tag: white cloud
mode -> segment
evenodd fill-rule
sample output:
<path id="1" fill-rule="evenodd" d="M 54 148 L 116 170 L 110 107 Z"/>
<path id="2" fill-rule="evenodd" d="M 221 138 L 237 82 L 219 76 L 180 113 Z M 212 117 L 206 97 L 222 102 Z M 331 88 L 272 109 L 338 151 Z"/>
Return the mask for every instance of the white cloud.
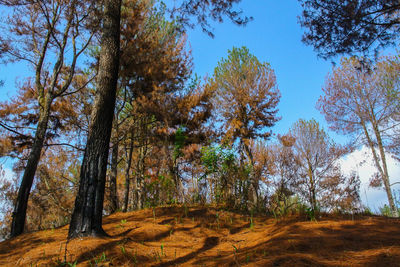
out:
<path id="1" fill-rule="evenodd" d="M 371 208 L 371 211 L 378 212 L 380 207 L 388 203 L 386 194 L 383 188 L 373 188 L 369 187 L 369 181 L 372 175 L 377 172 L 370 149 L 365 146 L 358 150 L 357 150 L 340 160 L 343 172 L 349 174 L 353 171 L 359 174 L 361 182 L 360 190 L 360 194 L 363 204 Z M 391 184 L 396 182 L 400 182 L 400 162 L 392 158 L 391 153 L 386 153 L 387 165 Z M 392 186 L 392 191 L 398 194 L 400 191 L 400 184 Z"/>
<path id="2" fill-rule="evenodd" d="M 4 170 L 4 177 L 6 180 L 10 180 L 10 181 L 17 175 L 11 170 L 13 169 L 7 168 L 2 169 Z"/>

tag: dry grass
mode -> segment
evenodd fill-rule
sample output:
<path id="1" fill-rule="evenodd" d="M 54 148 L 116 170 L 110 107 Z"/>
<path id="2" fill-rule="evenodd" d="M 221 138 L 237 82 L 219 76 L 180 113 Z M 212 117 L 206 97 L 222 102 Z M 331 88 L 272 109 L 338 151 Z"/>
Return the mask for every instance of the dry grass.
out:
<path id="1" fill-rule="evenodd" d="M 0 243 L 0 266 L 56 266 L 66 258 L 69 263 L 77 262 L 77 266 L 387 266 L 400 266 L 400 220 L 380 217 L 358 217 L 354 219 L 335 216 L 328 216 L 315 222 L 310 222 L 298 217 L 291 217 L 279 221 L 266 217 L 254 217 L 254 226 L 251 226 L 249 216 L 218 210 L 214 207 L 161 207 L 155 209 L 155 218 L 152 209 L 127 213 L 118 213 L 104 218 L 104 228 L 112 237 L 103 239 L 97 238 L 76 239 L 69 242 L 65 251 L 68 226 L 57 229 L 30 233 Z"/>

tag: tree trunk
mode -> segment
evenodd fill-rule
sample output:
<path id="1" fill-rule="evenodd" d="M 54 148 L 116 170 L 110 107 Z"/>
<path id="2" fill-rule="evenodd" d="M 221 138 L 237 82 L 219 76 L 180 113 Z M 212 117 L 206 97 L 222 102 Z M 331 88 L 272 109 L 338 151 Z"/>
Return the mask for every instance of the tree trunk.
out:
<path id="1" fill-rule="evenodd" d="M 137 175 L 136 176 L 134 182 L 134 190 L 135 188 L 134 195 L 134 209 L 139 210 L 144 208 L 144 197 L 145 193 L 144 188 L 144 183 L 141 175 L 139 174 Z"/>
<path id="2" fill-rule="evenodd" d="M 312 184 L 311 192 L 312 204 L 312 210 L 314 214 L 315 214 L 315 213 L 317 210 L 317 204 L 316 197 L 315 186 L 316 185 Z"/>
<path id="3" fill-rule="evenodd" d="M 387 166 L 386 158 L 384 149 L 380 132 L 378 128 L 377 129 L 378 126 L 374 127 L 373 127 L 377 140 L 379 150 L 382 163 L 383 171 L 383 177 L 382 177 L 385 189 L 388 199 L 389 204 L 391 211 L 393 217 L 399 217 L 399 216 L 393 197 L 391 189 L 388 171 Z"/>
<path id="4" fill-rule="evenodd" d="M 36 131 L 34 140 L 32 146 L 24 172 L 18 194 L 14 209 L 12 216 L 13 216 L 11 227 L 11 237 L 17 236 L 23 233 L 25 224 L 28 201 L 30 193 L 34 178 L 40 158 L 45 139 L 48 126 L 49 117 L 50 113 L 50 109 L 53 99 L 51 95 L 47 94 L 43 104 L 40 108 L 39 119 Z"/>
<path id="5" fill-rule="evenodd" d="M 390 209 L 394 217 L 398 217 L 399 216 L 396 208 L 392 194 L 390 185 L 388 172 L 387 168 L 386 159 L 384 152 L 383 146 L 379 131 L 374 127 L 374 132 L 376 136 L 378 143 L 383 169 L 379 161 L 379 159 L 372 140 L 371 139 L 365 124 L 362 124 L 365 136 L 366 136 L 368 144 L 371 150 L 376 166 L 378 170 L 381 175 L 384 185 L 388 200 Z"/>
<path id="6" fill-rule="evenodd" d="M 183 187 L 182 181 L 178 173 L 177 159 L 176 161 L 176 159 L 172 162 L 172 166 L 170 166 L 169 171 L 171 176 L 172 176 L 175 186 L 175 190 L 176 202 L 178 203 L 182 203 L 184 202 L 184 198 Z"/>
<path id="7" fill-rule="evenodd" d="M 252 172 L 250 174 L 250 194 L 253 207 L 252 206 L 253 209 L 258 207 L 258 198 L 259 182 L 256 177 L 253 170 L 254 166 L 254 161 L 252 153 L 249 147 L 244 143 L 243 143 L 245 154 L 246 152 L 246 155 L 250 161 L 251 168 Z"/>
<path id="8" fill-rule="evenodd" d="M 130 184 L 130 171 L 132 159 L 133 149 L 133 137 L 132 137 L 130 145 L 130 147 L 126 171 L 125 176 L 125 184 L 124 201 L 123 212 L 127 212 L 129 200 Z"/>
<path id="9" fill-rule="evenodd" d="M 134 183 L 134 209 L 140 210 L 144 207 L 143 198 L 144 200 L 143 194 L 144 196 L 144 191 L 143 172 L 142 174 L 143 169 L 142 164 L 143 150 L 143 146 L 140 146 L 138 150 L 138 157 L 136 167 Z"/>
<path id="10" fill-rule="evenodd" d="M 134 210 L 139 210 L 141 207 L 141 195 L 139 187 L 140 187 L 140 183 L 138 175 L 135 175 L 133 186 L 133 201 L 132 206 Z"/>
<path id="11" fill-rule="evenodd" d="M 100 56 L 99 63 L 99 71 L 97 79 L 97 88 L 95 100 L 91 116 L 91 123 L 80 174 L 80 181 L 79 190 L 77 195 L 69 229 L 68 238 L 73 238 L 81 236 L 107 236 L 102 227 L 102 218 L 104 194 L 108 155 L 115 105 L 119 65 L 120 19 L 121 9 L 121 0 L 105 0 L 104 5 L 103 24 L 101 29 L 102 35 Z"/>
<path id="12" fill-rule="evenodd" d="M 27 206 L 30 193 L 34 178 L 41 155 L 41 152 L 45 141 L 50 113 L 50 109 L 53 101 L 57 94 L 54 93 L 59 75 L 63 66 L 64 52 L 67 42 L 70 30 L 72 24 L 73 16 L 70 17 L 66 24 L 61 46 L 55 63 L 51 80 L 50 86 L 46 91 L 41 82 L 41 77 L 43 65 L 50 41 L 51 36 L 57 20 L 56 18 L 57 14 L 55 12 L 50 21 L 48 21 L 46 37 L 45 37 L 38 61 L 37 60 L 35 75 L 35 85 L 38 93 L 39 111 L 39 118 L 35 135 L 25 168 L 14 209 L 12 216 L 11 232 L 10 234 L 12 238 L 23 233 L 25 224 Z M 59 94 L 67 90 L 72 80 L 74 74 L 77 55 L 74 53 L 70 72 L 65 84 L 60 88 Z M 73 1 L 69 8 L 70 12 L 74 12 L 76 1 Z"/>
<path id="13" fill-rule="evenodd" d="M 309 190 L 310 190 L 309 194 L 309 199 L 313 214 L 314 212 L 314 215 L 317 209 L 317 204 L 315 188 L 316 188 L 316 183 L 312 166 L 309 159 L 307 157 L 308 169 L 308 176 L 310 185 Z"/>
<path id="14" fill-rule="evenodd" d="M 110 190 L 109 194 L 110 200 L 110 213 L 114 213 L 115 212 L 119 209 L 119 205 L 117 191 L 117 184 L 118 164 L 118 154 L 119 144 L 120 143 L 116 142 L 113 144 L 112 151 L 111 167 L 110 180 Z"/>

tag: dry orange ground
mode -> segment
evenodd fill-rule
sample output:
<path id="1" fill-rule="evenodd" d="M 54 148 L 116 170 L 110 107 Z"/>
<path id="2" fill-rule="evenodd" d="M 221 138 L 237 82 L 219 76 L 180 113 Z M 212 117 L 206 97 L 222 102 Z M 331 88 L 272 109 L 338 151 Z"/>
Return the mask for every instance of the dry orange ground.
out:
<path id="1" fill-rule="evenodd" d="M 279 221 L 269 217 L 254 217 L 253 227 L 248 216 L 219 210 L 213 207 L 161 207 L 154 210 L 150 209 L 127 213 L 118 213 L 104 218 L 104 228 L 112 237 L 103 239 L 95 238 L 76 239 L 69 242 L 65 251 L 68 226 L 57 229 L 25 234 L 17 238 L 0 242 L 0 266 L 55 266 L 66 259 L 70 263 L 77 262 L 77 266 L 383 266 L 387 267 L 400 266 L 400 220 L 377 217 L 342 218 L 331 216 L 324 217 L 315 222 L 310 222 L 297 217 L 287 218 Z"/>

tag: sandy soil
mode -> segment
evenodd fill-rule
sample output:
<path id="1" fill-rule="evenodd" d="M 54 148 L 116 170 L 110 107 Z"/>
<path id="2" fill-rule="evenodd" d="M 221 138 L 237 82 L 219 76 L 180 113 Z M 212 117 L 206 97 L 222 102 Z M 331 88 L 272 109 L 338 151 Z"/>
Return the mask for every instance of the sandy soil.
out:
<path id="1" fill-rule="evenodd" d="M 77 239 L 66 242 L 68 226 L 55 229 L 26 234 L 0 243 L 0 266 L 70 266 L 59 264 L 65 261 L 72 263 L 76 262 L 78 266 L 383 266 L 387 267 L 400 266 L 400 220 L 380 217 L 358 216 L 354 218 L 341 216 L 324 216 L 314 223 L 299 217 L 291 217 L 279 220 L 269 217 L 254 217 L 252 220 L 249 216 L 221 210 L 214 207 L 159 207 L 159 208 L 127 213 L 117 213 L 104 218 L 104 228 L 111 238 L 93 238 Z"/>

